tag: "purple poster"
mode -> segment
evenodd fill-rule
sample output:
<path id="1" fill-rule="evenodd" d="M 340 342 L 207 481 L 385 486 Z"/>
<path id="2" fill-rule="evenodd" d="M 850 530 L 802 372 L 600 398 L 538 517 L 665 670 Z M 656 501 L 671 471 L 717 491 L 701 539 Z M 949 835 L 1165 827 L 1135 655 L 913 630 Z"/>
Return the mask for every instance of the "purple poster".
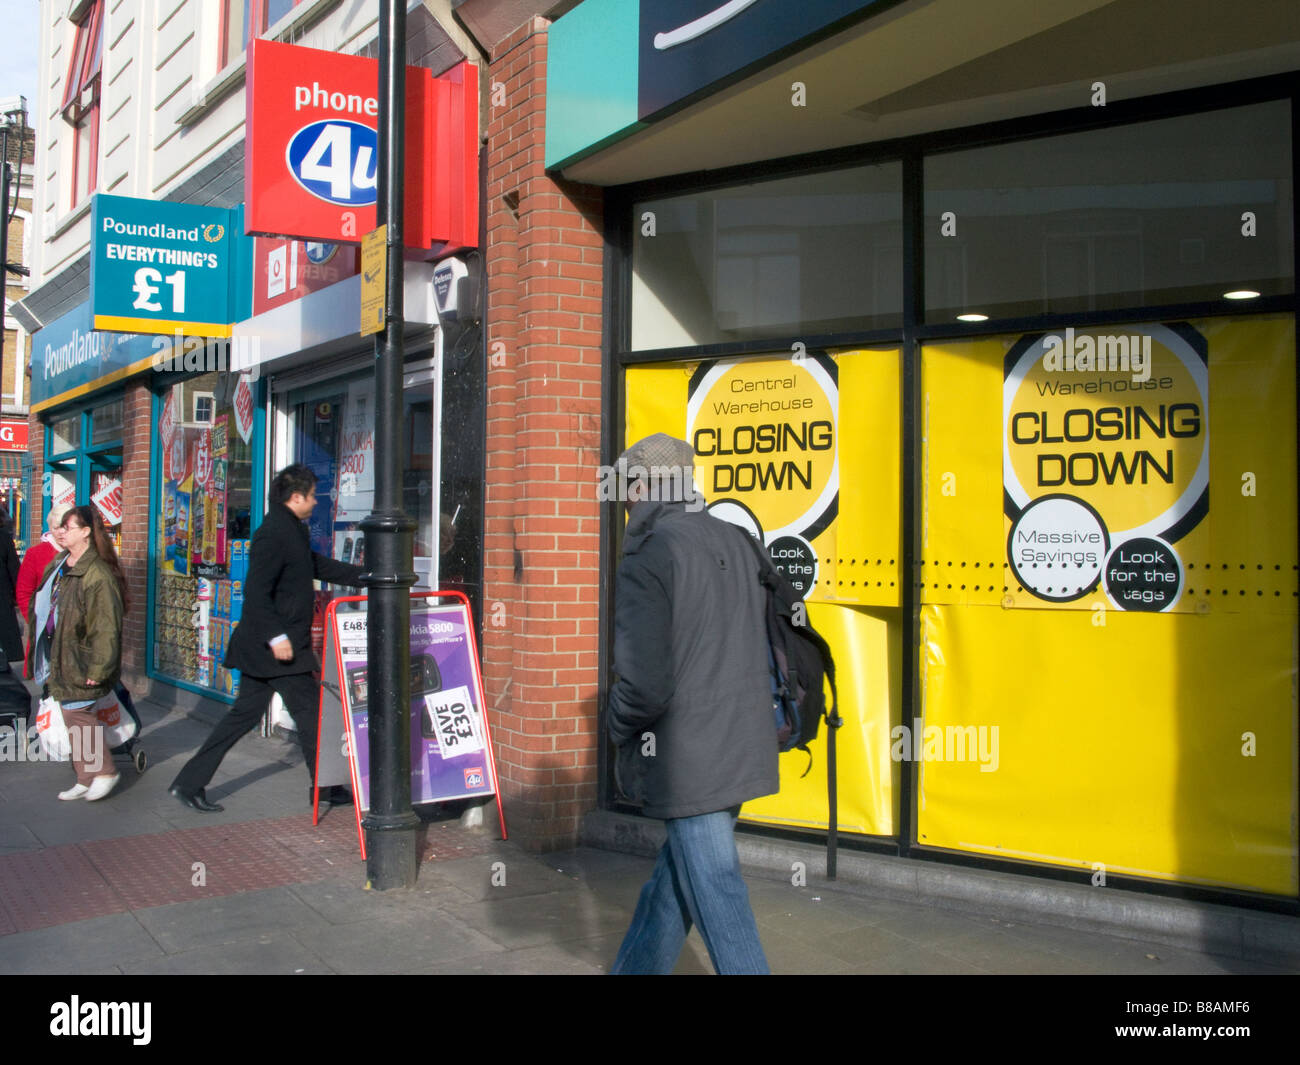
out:
<path id="1" fill-rule="evenodd" d="M 411 678 L 411 803 L 425 803 L 495 793 L 492 769 L 472 657 L 466 608 L 462 604 L 426 605 L 414 602 L 411 609 L 410 638 Z M 349 742 L 355 755 L 357 799 L 361 809 L 369 809 L 368 674 L 366 639 L 367 615 L 363 612 L 340 612 L 334 614 L 344 708 L 349 725 Z"/>

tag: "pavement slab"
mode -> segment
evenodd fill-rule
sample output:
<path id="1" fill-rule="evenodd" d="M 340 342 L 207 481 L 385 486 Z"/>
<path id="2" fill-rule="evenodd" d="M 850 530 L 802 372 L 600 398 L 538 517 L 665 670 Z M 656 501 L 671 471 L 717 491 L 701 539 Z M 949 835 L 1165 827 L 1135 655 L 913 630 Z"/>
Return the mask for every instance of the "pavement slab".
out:
<path id="1" fill-rule="evenodd" d="M 90 974 L 121 966 L 136 960 L 161 958 L 165 951 L 130 912 L 110 915 L 22 932 L 0 938 L 0 973 L 32 975 L 57 973 Z"/>
<path id="2" fill-rule="evenodd" d="M 327 975 L 335 972 L 313 952 L 294 934 L 270 932 L 235 942 L 212 945 L 159 958 L 124 964 L 121 970 L 128 975 L 182 976 L 195 974 L 210 975 Z"/>
<path id="3" fill-rule="evenodd" d="M 178 768 L 209 731 L 204 722 L 145 702 L 141 705 L 151 766 L 142 776 L 125 765 L 123 785 L 104 803 L 61 803 L 54 795 L 69 782 L 70 766 L 53 763 L 0 763 L 0 973 L 29 974 L 478 974 L 594 975 L 609 971 L 654 859 L 588 847 L 540 855 L 459 822 L 452 807 L 422 807 L 418 834 L 419 880 L 412 890 L 368 891 L 352 807 L 323 808 L 319 824 L 312 825 L 300 751 L 281 737 L 247 736 L 233 750 L 207 793 L 227 808 L 209 816 L 184 808 L 165 791 Z M 860 884 L 800 883 L 766 865 L 746 872 L 751 902 L 773 972 L 790 974 L 1112 974 L 1132 977 L 1293 972 L 1300 968 L 1251 963 L 1184 946 L 1178 950 L 1130 937 L 1008 919 L 1001 913 L 872 895 Z M 678 974 L 712 973 L 707 950 L 693 929 L 674 970 Z"/>
<path id="4" fill-rule="evenodd" d="M 222 898 L 141 909 L 135 914 L 140 923 L 168 954 L 181 954 L 214 946 L 250 940 L 284 931 L 303 930 L 311 937 L 328 925 L 323 918 L 287 888 L 279 887 L 263 890 L 251 891 Z"/>

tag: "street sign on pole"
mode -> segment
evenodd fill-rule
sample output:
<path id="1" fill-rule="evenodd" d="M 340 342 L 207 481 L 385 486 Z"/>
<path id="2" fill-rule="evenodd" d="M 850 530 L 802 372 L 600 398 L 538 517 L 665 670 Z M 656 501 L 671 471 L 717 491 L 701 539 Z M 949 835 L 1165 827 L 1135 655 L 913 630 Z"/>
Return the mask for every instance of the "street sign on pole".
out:
<path id="1" fill-rule="evenodd" d="M 362 283 L 360 305 L 360 332 L 362 336 L 378 333 L 385 327 L 385 305 L 387 250 L 387 225 L 381 225 L 363 236 L 361 257 Z"/>

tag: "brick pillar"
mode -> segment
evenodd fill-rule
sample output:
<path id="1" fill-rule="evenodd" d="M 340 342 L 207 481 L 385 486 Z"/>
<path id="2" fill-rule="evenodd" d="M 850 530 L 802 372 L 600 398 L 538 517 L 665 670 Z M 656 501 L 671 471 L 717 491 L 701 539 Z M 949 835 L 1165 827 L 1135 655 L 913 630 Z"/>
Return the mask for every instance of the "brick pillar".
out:
<path id="1" fill-rule="evenodd" d="M 27 537 L 29 548 L 37 543 L 45 530 L 44 525 L 45 517 L 44 510 L 48 488 L 45 484 L 44 471 L 45 427 L 36 413 L 28 413 L 29 444 L 28 448 L 32 461 L 31 486 L 28 510 L 29 523 Z"/>
<path id="2" fill-rule="evenodd" d="M 535 17 L 492 49 L 489 86 L 486 266 L 489 279 L 484 637 L 485 686 L 494 725 L 501 784 L 511 835 L 540 850 L 575 844 L 582 814 L 595 806 L 599 555 L 599 518 L 596 487 L 601 415 L 602 191 L 554 180 L 543 172 L 547 20 Z"/>
<path id="3" fill-rule="evenodd" d="M 149 690 L 146 674 L 146 620 L 148 613 L 147 588 L 148 546 L 150 511 L 150 472 L 151 450 L 154 429 L 150 390 L 145 382 L 128 383 L 123 402 L 123 521 L 120 558 L 130 597 L 130 607 L 123 625 L 123 678 L 133 694 L 147 695 Z"/>

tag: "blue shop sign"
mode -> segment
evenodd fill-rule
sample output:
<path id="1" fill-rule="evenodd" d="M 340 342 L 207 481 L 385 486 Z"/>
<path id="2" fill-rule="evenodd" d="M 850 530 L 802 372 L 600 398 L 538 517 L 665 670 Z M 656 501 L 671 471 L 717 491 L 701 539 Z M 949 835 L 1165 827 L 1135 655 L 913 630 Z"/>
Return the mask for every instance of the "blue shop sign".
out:
<path id="1" fill-rule="evenodd" d="M 93 198 L 90 285 L 94 328 L 115 331 L 171 334 L 178 330 L 201 337 L 230 337 L 233 318 L 232 263 L 237 247 L 234 210 L 226 208 L 98 194 Z"/>
<path id="2" fill-rule="evenodd" d="M 74 399 L 150 367 L 159 351 L 158 338 L 149 335 L 95 331 L 92 324 L 91 303 L 87 301 L 35 333 L 32 342 L 31 409 L 36 412 Z"/>

